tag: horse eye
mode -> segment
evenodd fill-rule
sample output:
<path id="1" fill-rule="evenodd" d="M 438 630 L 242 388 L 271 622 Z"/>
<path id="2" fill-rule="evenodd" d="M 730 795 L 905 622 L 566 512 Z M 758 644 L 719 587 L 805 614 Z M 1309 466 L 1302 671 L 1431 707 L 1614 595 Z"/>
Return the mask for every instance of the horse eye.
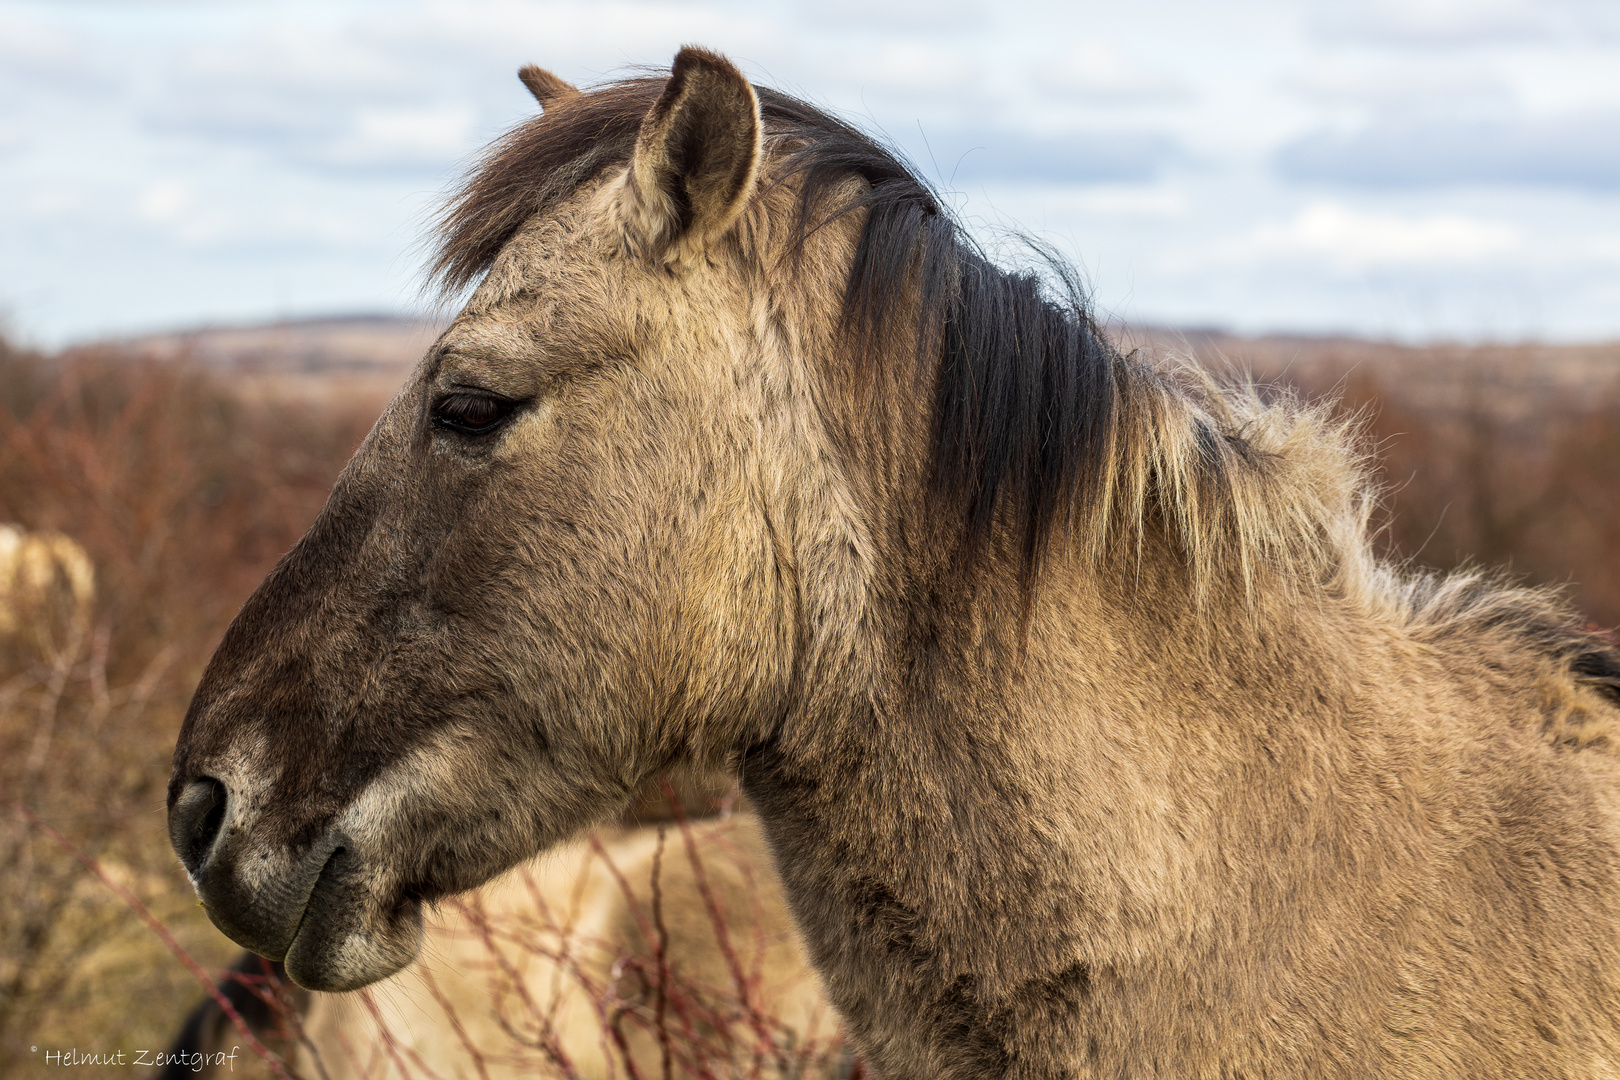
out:
<path id="1" fill-rule="evenodd" d="M 518 403 L 484 393 L 454 392 L 440 399 L 432 408 L 431 416 L 435 425 L 468 435 L 481 435 L 491 432 L 507 419 Z"/>

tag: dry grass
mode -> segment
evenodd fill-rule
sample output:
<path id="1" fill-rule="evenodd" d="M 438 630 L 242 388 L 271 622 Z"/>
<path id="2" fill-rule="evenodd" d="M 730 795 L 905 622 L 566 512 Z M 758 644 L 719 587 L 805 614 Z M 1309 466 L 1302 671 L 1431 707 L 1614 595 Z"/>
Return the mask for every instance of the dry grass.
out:
<path id="1" fill-rule="evenodd" d="M 98 593 L 91 621 L 80 633 L 58 626 L 33 645 L 0 648 L 0 789 L 58 830 L 150 909 L 200 963 L 218 970 L 236 953 L 197 911 L 166 841 L 162 798 L 170 751 L 191 687 L 229 618 L 259 579 L 313 519 L 332 481 L 382 403 L 371 393 L 350 400 L 244 391 L 184 362 L 153 362 L 106 349 L 46 358 L 0 345 L 0 522 L 64 532 L 86 547 L 98 570 Z M 1620 457 L 1620 348 L 1576 364 L 1486 350 L 1397 350 L 1350 343 L 1221 343 L 1217 351 L 1313 392 L 1334 391 L 1368 414 L 1390 491 L 1384 541 L 1392 553 L 1442 567 L 1473 560 L 1510 566 L 1534 582 L 1571 583 L 1578 603 L 1602 624 L 1620 623 L 1620 505 L 1613 477 Z M 90 1052 L 164 1047 L 200 991 L 195 980 L 122 900 L 46 835 L 7 810 L 0 831 L 0 1075 L 30 1075 L 41 1066 L 30 1046 Z M 750 982 L 727 977 L 702 990 L 644 959 L 625 958 L 610 983 L 592 982 L 588 993 L 614 1011 L 603 1031 L 667 1046 L 673 1074 L 722 1076 L 757 1071 L 821 1073 L 844 1068 L 832 1042 L 807 1052 L 752 1005 Z M 459 916 L 489 943 L 491 979 L 501 978 L 496 953 L 556 948 L 564 929 L 523 920 L 490 921 L 469 901 Z M 376 1074 L 420 1075 L 399 1032 L 393 1051 L 383 1037 Z M 707 1044 L 684 1030 L 701 1013 L 705 1031 L 741 1032 Z M 640 890 L 632 899 L 658 941 L 653 899 Z M 569 1069 L 552 1057 L 538 1071 L 567 1076 Z M 635 1069 L 621 1053 L 618 1075 L 660 1075 Z"/>

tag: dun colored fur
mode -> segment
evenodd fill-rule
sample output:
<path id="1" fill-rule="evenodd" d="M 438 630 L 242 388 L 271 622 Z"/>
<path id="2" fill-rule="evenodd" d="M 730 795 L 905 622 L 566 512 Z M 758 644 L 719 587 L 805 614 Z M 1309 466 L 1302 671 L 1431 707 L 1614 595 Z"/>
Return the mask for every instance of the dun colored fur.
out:
<path id="1" fill-rule="evenodd" d="M 1550 597 L 1475 576 L 1423 579 L 1375 560 L 1365 530 L 1371 495 L 1350 428 L 1327 412 L 1114 352 L 1057 265 L 1045 276 L 993 267 L 894 156 L 832 117 L 745 81 L 724 58 L 686 48 L 669 74 L 575 94 L 543 93 L 545 113 L 498 142 L 449 211 L 438 268 L 448 286 L 477 288 L 352 461 L 315 526 L 245 605 L 203 678 L 175 751 L 170 834 L 216 924 L 314 989 L 353 989 L 392 973 L 417 955 L 422 903 L 464 890 L 616 813 L 645 779 L 681 763 L 732 770 L 760 818 L 807 951 L 868 1065 L 878 1077 L 1600 1077 L 1620 1072 L 1619 654 Z"/>

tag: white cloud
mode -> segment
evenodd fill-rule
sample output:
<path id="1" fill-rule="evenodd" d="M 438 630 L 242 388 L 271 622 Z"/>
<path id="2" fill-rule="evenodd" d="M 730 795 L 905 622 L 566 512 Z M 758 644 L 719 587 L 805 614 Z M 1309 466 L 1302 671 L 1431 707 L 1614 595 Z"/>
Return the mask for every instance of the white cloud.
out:
<path id="1" fill-rule="evenodd" d="M 363 108 L 356 113 L 349 135 L 335 142 L 329 152 L 333 161 L 348 164 L 416 162 L 441 165 L 466 153 L 473 143 L 475 114 L 466 106 L 450 105 L 425 108 Z"/>
<path id="2" fill-rule="evenodd" d="M 985 29 L 989 23 L 987 5 L 975 0 L 802 0 L 796 7 L 795 16 L 808 24 L 845 33 L 869 32 L 898 33 L 916 36 L 953 36 Z"/>
<path id="3" fill-rule="evenodd" d="M 1322 38 L 1417 50 L 1438 48 L 1519 46 L 1559 41 L 1579 45 L 1620 35 L 1620 9 L 1610 0 L 1363 0 L 1319 6 L 1311 25 Z"/>
<path id="4" fill-rule="evenodd" d="M 1394 55 L 1336 55 L 1315 59 L 1286 80 L 1285 85 L 1307 99 L 1329 105 L 1355 105 L 1382 112 L 1397 110 L 1410 116 L 1411 112 L 1500 110 L 1514 104 L 1514 89 L 1502 72 L 1470 55 L 1442 62 L 1431 56 L 1414 57 L 1405 53 Z"/>
<path id="5" fill-rule="evenodd" d="M 1307 259 L 1350 271 L 1399 266 L 1426 266 L 1469 263 L 1500 256 L 1516 249 L 1522 240 L 1513 226 L 1447 213 L 1410 217 L 1356 211 L 1340 203 L 1324 201 L 1307 205 L 1288 221 L 1264 223 L 1223 253 L 1241 259 Z"/>
<path id="6" fill-rule="evenodd" d="M 79 212 L 83 206 L 83 200 L 75 193 L 56 188 L 51 188 L 35 192 L 21 203 L 27 215 L 35 219 L 46 219 L 64 217 Z"/>
<path id="7" fill-rule="evenodd" d="M 1038 72 L 1036 83 L 1046 92 L 1076 97 L 1088 101 L 1117 104 L 1165 101 L 1188 95 L 1191 90 L 1182 80 L 1131 59 L 1110 45 L 1092 42 L 1077 45 Z"/>
<path id="8" fill-rule="evenodd" d="M 0 157 L 21 151 L 28 144 L 30 133 L 29 126 L 20 120 L 0 117 Z"/>
<path id="9" fill-rule="evenodd" d="M 1540 185 L 1620 190 L 1620 110 L 1540 117 L 1506 114 L 1483 120 L 1410 116 L 1389 114 L 1349 132 L 1319 131 L 1280 146 L 1274 157 L 1274 167 L 1291 180 L 1352 186 L 1397 188 L 1481 185 Z"/>
<path id="10" fill-rule="evenodd" d="M 1459 45 L 1545 35 L 1554 28 L 1557 5 L 1541 0 L 1360 0 L 1360 2 L 1334 5 L 1318 14 L 1317 27 L 1327 35 L 1367 39 L 1388 44 L 1421 45 Z"/>
<path id="11" fill-rule="evenodd" d="M 1116 185 L 1098 185 L 1082 188 L 1057 189 L 1045 194 L 1046 200 L 1055 207 L 1079 214 L 1117 219 L 1174 219 L 1184 217 L 1192 209 L 1186 192 L 1179 188 L 1160 186 Z"/>
<path id="12" fill-rule="evenodd" d="M 44 96 L 81 99 L 102 94 L 126 81 L 129 72 L 108 59 L 112 54 L 90 35 L 17 12 L 0 9 L 0 108 L 23 108 Z"/>
<path id="13" fill-rule="evenodd" d="M 841 67 L 844 78 L 868 85 L 896 88 L 914 94 L 932 94 L 949 91 L 960 92 L 982 85 L 983 73 L 982 66 L 971 50 L 963 45 L 944 44 L 939 42 L 902 38 L 885 41 L 873 47 L 854 51 L 844 57 Z"/>
<path id="14" fill-rule="evenodd" d="M 939 169 L 938 181 L 949 187 L 995 182 L 1011 185 L 1124 184 L 1151 182 L 1187 155 L 1176 140 L 1158 131 L 1139 129 L 1098 129 L 1031 134 L 992 125 L 975 130 L 926 130 L 921 134 L 897 140 L 918 167 L 929 174 Z"/>
<path id="15" fill-rule="evenodd" d="M 429 64 L 455 60 L 512 66 L 502 77 L 510 79 L 520 63 L 533 62 L 575 77 L 584 73 L 606 74 L 628 63 L 667 64 L 682 44 L 697 43 L 747 56 L 751 50 L 774 43 L 784 20 L 755 7 L 729 11 L 717 3 L 634 0 L 488 0 L 476 4 L 447 0 L 429 0 L 355 23 L 357 36 L 362 40 Z"/>
<path id="16" fill-rule="evenodd" d="M 149 185 L 143 190 L 136 201 L 136 212 L 143 220 L 160 223 L 172 222 L 180 218 L 195 201 L 195 197 L 188 185 L 178 180 L 164 179 Z"/>
<path id="17" fill-rule="evenodd" d="M 310 96 L 378 98 L 410 90 L 416 83 L 408 66 L 397 57 L 367 41 L 353 27 L 307 28 L 272 22 L 236 39 L 203 41 L 184 50 L 175 70 L 176 82 L 185 87 L 227 89 L 240 93 Z"/>
<path id="18" fill-rule="evenodd" d="M 63 28 L 25 17 L 18 13 L 0 11 L 0 56 L 8 66 L 24 64 L 35 70 L 57 70 L 74 64 L 82 49 L 82 43 Z"/>
<path id="19" fill-rule="evenodd" d="M 1572 263 L 1577 261 L 1620 268 L 1620 232 L 1598 233 L 1586 238 L 1583 242 L 1575 246 L 1576 259 L 1570 259 Z"/>
<path id="20" fill-rule="evenodd" d="M 1391 290 L 1440 289 L 1466 314 L 1485 288 L 1550 295 L 1548 333 L 1620 333 L 1619 177 L 1619 34 L 1577 29 L 1620 25 L 1616 0 L 1236 0 L 1218 5 L 1175 0 L 1109 6 L 1058 0 L 530 0 L 299 0 L 287 3 L 76 3 L 0 0 L 0 231 L 13 258 L 0 265 L 0 300 L 54 341 L 134 321 L 182 323 L 266 305 L 271 280 L 294 307 L 407 303 L 427 207 L 459 161 L 534 106 L 513 77 L 519 63 L 540 62 L 571 80 L 589 84 L 635 63 L 662 65 L 687 41 L 718 47 L 766 84 L 838 107 L 863 126 L 891 133 L 927 175 L 956 182 L 953 201 L 973 213 L 1056 234 L 1095 275 L 1101 297 L 1149 317 L 1355 329 L 1364 315 L 1345 286 L 1376 277 Z"/>

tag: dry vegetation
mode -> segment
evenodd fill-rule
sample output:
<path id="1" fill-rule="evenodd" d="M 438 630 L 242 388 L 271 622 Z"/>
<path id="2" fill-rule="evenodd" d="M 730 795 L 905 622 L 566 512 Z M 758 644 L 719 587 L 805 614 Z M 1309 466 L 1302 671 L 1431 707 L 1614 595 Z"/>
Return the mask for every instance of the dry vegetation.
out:
<path id="1" fill-rule="evenodd" d="M 203 371 L 96 350 L 48 359 L 0 345 L 0 522 L 67 534 L 86 549 L 97 569 L 98 595 L 88 625 L 6 642 L 0 656 L 0 788 L 59 830 L 141 898 L 208 966 L 217 967 L 235 952 L 196 910 L 165 838 L 164 788 L 172 744 L 191 688 L 224 626 L 251 588 L 312 520 L 339 468 L 375 416 L 376 401 L 312 410 L 293 403 L 245 403 Z M 0 826 L 0 1075 L 17 1076 L 35 1054 L 28 1047 L 94 1049 L 163 1047 L 199 987 L 120 900 L 54 843 L 7 808 Z"/>
<path id="2" fill-rule="evenodd" d="M 1558 393 L 1525 386 L 1511 354 L 1437 357 L 1450 395 L 1449 408 L 1433 409 L 1404 398 L 1397 372 L 1366 366 L 1343 376 L 1343 394 L 1349 406 L 1368 409 L 1370 432 L 1379 448 L 1387 488 L 1385 548 L 1435 566 L 1450 567 L 1469 562 L 1504 567 L 1529 581 L 1566 586 L 1578 607 L 1601 627 L 1620 625 L 1620 378 L 1620 349 L 1590 383 Z"/>
<path id="3" fill-rule="evenodd" d="M 166 842 L 162 799 L 170 750 L 192 685 L 229 618 L 254 585 L 314 517 L 331 482 L 381 406 L 376 380 L 326 395 L 267 393 L 262 371 L 248 393 L 214 369 L 107 348 L 46 358 L 0 345 L 0 522 L 68 534 L 87 550 L 97 569 L 97 596 L 90 621 L 0 646 L 0 788 L 9 807 L 0 819 L 0 1075 L 31 1075 L 42 1066 L 29 1046 L 95 1051 L 164 1047 L 199 991 L 194 979 L 122 901 L 50 838 L 9 809 L 17 800 L 68 838 L 142 900 L 207 967 L 218 969 L 236 953 L 198 912 Z M 1470 559 L 1507 566 L 1533 582 L 1569 584 L 1579 605 L 1601 625 L 1620 623 L 1620 346 L 1588 349 L 1407 350 L 1356 343 L 1203 339 L 1189 342 L 1201 356 L 1240 359 L 1262 379 L 1292 382 L 1310 393 L 1339 391 L 1351 407 L 1364 408 L 1389 491 L 1383 541 L 1392 553 L 1446 568 Z"/>

